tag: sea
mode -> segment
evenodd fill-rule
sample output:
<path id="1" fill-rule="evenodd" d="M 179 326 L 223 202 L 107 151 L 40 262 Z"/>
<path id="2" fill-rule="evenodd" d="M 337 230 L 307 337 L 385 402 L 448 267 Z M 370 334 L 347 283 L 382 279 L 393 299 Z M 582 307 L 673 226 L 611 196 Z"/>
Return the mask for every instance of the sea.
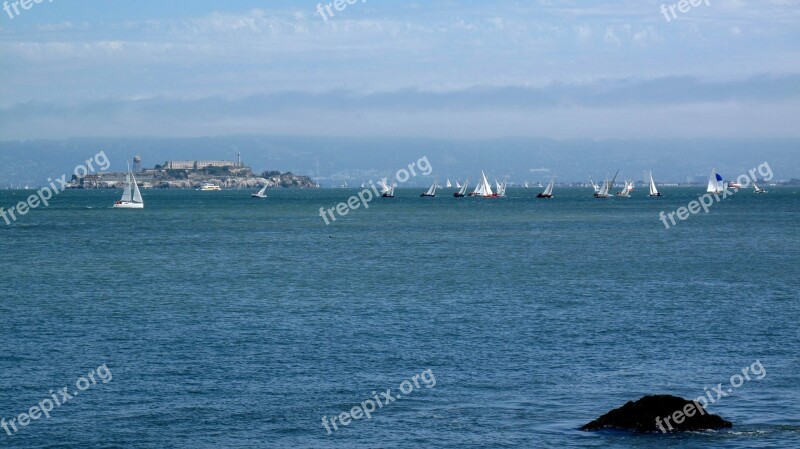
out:
<path id="1" fill-rule="evenodd" d="M 394 199 L 377 198 L 326 224 L 319 213 L 357 195 L 360 189 L 271 189 L 266 200 L 250 198 L 250 191 L 143 190 L 145 210 L 120 210 L 111 208 L 120 190 L 66 191 L 8 225 L 0 220 L 0 415 L 9 430 L 0 429 L 0 447 L 5 448 L 726 448 L 800 448 L 800 188 L 768 186 L 765 196 L 744 189 L 667 228 L 659 218 L 699 198 L 705 188 L 663 187 L 664 197 L 650 198 L 639 188 L 631 198 L 593 199 L 591 188 L 556 188 L 553 200 L 536 200 L 537 189 L 509 188 L 507 199 L 454 198 L 448 188 L 433 198 L 419 198 L 424 189 L 399 189 Z M 730 430 L 637 435 L 620 432 L 583 432 L 577 428 L 614 408 L 651 393 L 713 398 L 707 409 L 734 423 Z M 34 192 L 0 189 L 0 205 L 8 209 Z"/>

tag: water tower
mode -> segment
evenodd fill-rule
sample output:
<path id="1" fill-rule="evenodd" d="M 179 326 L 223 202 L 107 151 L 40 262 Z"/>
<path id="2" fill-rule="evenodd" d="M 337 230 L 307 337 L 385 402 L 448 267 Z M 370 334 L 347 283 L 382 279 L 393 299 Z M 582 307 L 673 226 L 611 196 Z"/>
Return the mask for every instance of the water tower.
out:
<path id="1" fill-rule="evenodd" d="M 141 171 L 141 164 L 142 160 L 141 156 L 138 155 L 134 157 L 133 162 L 133 169 L 134 173 L 140 173 Z"/>

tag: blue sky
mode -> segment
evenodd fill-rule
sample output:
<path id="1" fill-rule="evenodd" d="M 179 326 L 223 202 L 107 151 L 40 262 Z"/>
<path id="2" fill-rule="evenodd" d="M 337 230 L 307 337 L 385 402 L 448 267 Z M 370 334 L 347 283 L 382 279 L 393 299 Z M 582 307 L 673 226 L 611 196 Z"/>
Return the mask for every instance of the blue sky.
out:
<path id="1" fill-rule="evenodd" d="M 0 10 L 0 139 L 62 138 L 79 136 L 120 137 L 132 136 L 175 137 L 250 134 L 303 135 L 348 137 L 407 136 L 446 138 L 546 137 L 551 138 L 797 138 L 800 133 L 800 0 L 709 0 L 667 22 L 659 9 L 663 2 L 646 0 L 588 1 L 359 1 L 325 21 L 316 11 L 317 1 L 116 1 L 46 0 L 12 19 Z"/>

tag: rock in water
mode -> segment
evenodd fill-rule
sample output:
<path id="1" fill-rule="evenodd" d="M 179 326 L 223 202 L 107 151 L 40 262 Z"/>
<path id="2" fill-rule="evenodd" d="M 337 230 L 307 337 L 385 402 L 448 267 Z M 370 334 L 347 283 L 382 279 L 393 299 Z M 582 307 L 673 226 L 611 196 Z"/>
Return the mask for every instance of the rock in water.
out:
<path id="1" fill-rule="evenodd" d="M 612 410 L 580 428 L 584 431 L 593 431 L 607 429 L 624 430 L 638 432 L 673 432 L 728 428 L 732 427 L 732 423 L 716 415 L 710 414 L 697 402 L 670 395 L 650 395 L 642 398 L 637 401 L 630 401 L 621 407 Z"/>

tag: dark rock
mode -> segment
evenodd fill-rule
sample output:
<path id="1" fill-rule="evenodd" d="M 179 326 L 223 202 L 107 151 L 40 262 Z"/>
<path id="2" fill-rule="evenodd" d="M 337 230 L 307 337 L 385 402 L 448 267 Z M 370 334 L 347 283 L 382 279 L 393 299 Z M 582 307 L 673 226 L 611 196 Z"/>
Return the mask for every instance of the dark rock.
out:
<path id="1" fill-rule="evenodd" d="M 673 432 L 728 428 L 732 427 L 732 423 L 716 415 L 709 414 L 699 403 L 670 395 L 650 395 L 642 398 L 637 401 L 630 401 L 621 407 L 612 410 L 580 428 L 584 431 L 593 431 L 606 429 L 623 430 L 638 432 Z"/>

